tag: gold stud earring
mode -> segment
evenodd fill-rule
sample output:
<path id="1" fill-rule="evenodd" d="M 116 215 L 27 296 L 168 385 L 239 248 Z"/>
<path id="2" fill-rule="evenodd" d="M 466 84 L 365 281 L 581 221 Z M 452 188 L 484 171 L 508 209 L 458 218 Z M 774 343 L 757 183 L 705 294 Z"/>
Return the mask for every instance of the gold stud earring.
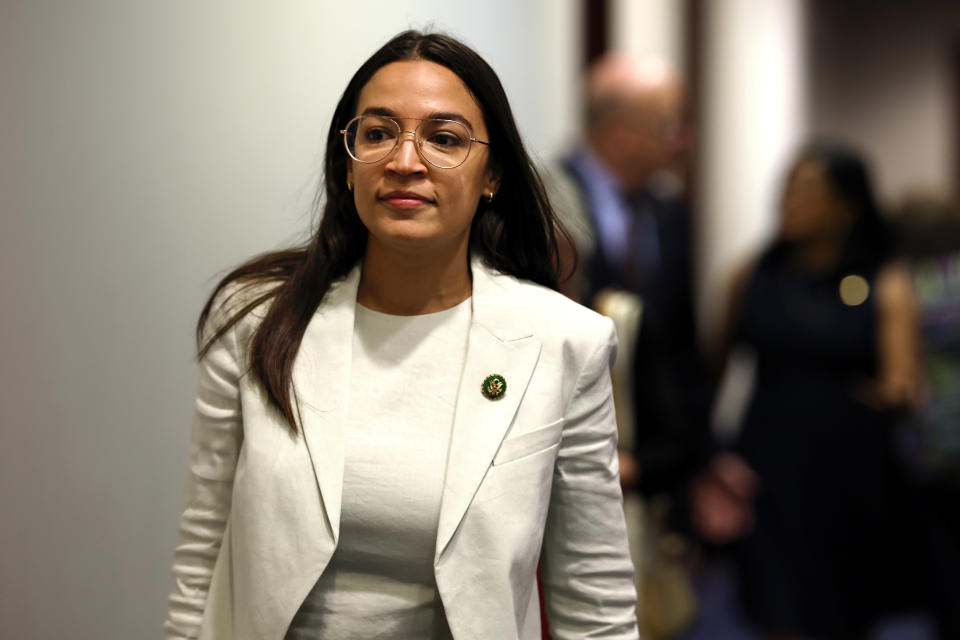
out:
<path id="1" fill-rule="evenodd" d="M 348 190 L 352 192 L 354 187 L 352 180 L 349 180 L 348 178 L 347 184 Z"/>
<path id="2" fill-rule="evenodd" d="M 493 201 L 495 194 L 492 190 L 489 193 L 484 196 L 488 203 Z"/>

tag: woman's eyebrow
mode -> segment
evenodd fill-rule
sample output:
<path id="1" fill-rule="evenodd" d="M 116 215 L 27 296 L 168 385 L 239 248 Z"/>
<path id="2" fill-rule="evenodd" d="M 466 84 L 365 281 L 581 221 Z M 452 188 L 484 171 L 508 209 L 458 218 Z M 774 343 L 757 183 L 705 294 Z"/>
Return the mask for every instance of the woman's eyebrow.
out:
<path id="1" fill-rule="evenodd" d="M 424 118 L 417 119 L 429 119 L 452 120 L 464 123 L 473 131 L 472 123 L 462 114 L 455 112 L 444 112 L 433 112 L 429 114 Z M 377 115 L 394 118 L 403 118 L 406 116 L 399 116 L 391 109 L 384 107 L 376 106 L 372 106 L 365 109 L 360 115 Z"/>
<path id="2" fill-rule="evenodd" d="M 360 115 L 378 115 L 388 117 L 394 117 L 397 115 L 392 110 L 384 107 L 377 107 L 375 106 L 366 108 Z"/>
<path id="3" fill-rule="evenodd" d="M 432 112 L 429 117 L 433 119 L 446 120 L 454 120 L 466 124 L 469 129 L 473 129 L 472 123 L 467 118 L 461 114 L 456 112 Z"/>

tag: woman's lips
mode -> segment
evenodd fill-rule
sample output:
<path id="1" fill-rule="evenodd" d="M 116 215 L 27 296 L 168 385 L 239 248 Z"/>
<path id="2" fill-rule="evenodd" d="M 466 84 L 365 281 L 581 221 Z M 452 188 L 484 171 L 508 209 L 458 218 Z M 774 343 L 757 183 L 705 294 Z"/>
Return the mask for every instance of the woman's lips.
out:
<path id="1" fill-rule="evenodd" d="M 402 209 L 411 209 L 421 207 L 432 203 L 432 200 L 422 195 L 411 192 L 391 192 L 381 197 L 380 199 L 394 207 Z"/>

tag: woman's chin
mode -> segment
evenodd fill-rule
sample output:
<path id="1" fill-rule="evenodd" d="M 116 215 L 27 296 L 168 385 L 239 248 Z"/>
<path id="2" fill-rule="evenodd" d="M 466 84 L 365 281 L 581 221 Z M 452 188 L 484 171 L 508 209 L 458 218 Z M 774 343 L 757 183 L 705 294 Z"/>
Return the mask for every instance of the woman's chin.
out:
<path id="1" fill-rule="evenodd" d="M 460 246 L 466 247 L 468 235 L 451 236 L 427 225 L 409 224 L 396 224 L 375 232 L 371 232 L 369 245 L 375 245 L 383 250 L 404 253 L 415 252 L 419 254 L 454 249 Z"/>

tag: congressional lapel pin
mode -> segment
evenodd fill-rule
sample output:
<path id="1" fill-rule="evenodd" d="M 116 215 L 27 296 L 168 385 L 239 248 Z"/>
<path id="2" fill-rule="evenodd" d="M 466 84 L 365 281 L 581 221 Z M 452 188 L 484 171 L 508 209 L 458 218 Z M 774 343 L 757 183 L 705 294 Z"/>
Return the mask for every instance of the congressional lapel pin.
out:
<path id="1" fill-rule="evenodd" d="M 482 395 L 489 400 L 499 400 L 505 395 L 506 387 L 506 382 L 504 377 L 499 374 L 490 374 L 483 381 L 481 388 Z"/>

